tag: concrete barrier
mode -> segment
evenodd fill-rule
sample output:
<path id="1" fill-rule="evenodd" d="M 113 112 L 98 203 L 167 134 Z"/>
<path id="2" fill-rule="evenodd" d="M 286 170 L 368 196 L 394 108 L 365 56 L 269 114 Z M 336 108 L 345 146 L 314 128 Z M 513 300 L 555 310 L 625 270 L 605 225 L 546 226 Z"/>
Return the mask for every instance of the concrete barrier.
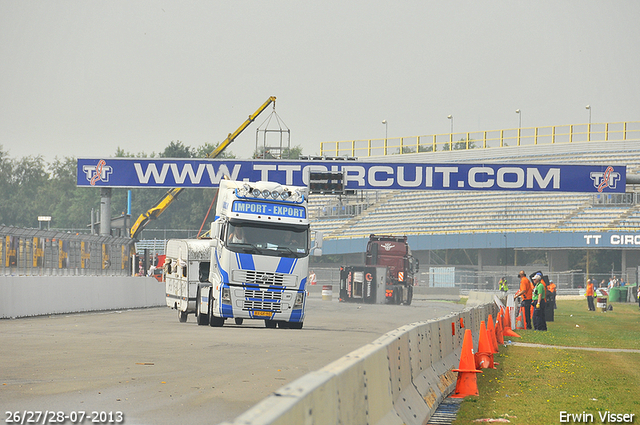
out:
<path id="1" fill-rule="evenodd" d="M 107 276 L 0 276 L 0 318 L 13 318 L 54 314 L 148 307 L 165 305 L 165 284 L 160 282 L 153 278 L 139 277 Z"/>
<path id="2" fill-rule="evenodd" d="M 465 329 L 472 329 L 472 333 L 479 334 L 480 321 L 487 319 L 488 314 L 497 315 L 497 307 L 492 303 L 477 305 L 438 320 L 415 323 L 401 327 L 354 351 L 319 370 L 308 374 L 281 388 L 232 421 L 220 425 L 264 425 L 321 424 L 422 424 L 427 422 L 443 399 L 454 391 L 457 374 L 451 370 L 459 366 L 460 353 Z M 462 317 L 464 328 L 459 324 Z"/>
<path id="3" fill-rule="evenodd" d="M 502 299 L 505 297 L 505 293 L 500 291 L 492 291 L 486 292 L 474 291 L 470 291 L 468 295 L 468 299 L 466 305 L 471 306 L 487 304 L 493 303 L 493 298 L 495 294 L 498 298 Z"/>

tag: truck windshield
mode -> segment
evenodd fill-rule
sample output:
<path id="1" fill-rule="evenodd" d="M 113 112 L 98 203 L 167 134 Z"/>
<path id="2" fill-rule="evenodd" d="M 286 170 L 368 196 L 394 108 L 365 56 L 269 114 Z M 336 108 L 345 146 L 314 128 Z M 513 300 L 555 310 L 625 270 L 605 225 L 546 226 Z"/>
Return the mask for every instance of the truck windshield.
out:
<path id="1" fill-rule="evenodd" d="M 248 253 L 282 257 L 304 257 L 308 255 L 308 226 L 284 226 L 262 225 L 261 223 L 233 221 L 228 224 L 226 239 L 226 245 L 229 250 L 236 252 Z"/>

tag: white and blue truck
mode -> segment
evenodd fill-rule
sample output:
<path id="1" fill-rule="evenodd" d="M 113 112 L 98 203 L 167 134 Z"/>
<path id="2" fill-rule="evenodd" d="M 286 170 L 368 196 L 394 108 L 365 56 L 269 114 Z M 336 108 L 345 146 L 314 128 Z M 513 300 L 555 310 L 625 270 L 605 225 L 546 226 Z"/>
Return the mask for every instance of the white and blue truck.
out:
<path id="1" fill-rule="evenodd" d="M 267 329 L 276 327 L 299 329 L 303 327 L 307 297 L 307 286 L 309 254 L 321 255 L 322 235 L 318 233 L 312 248 L 307 207 L 308 188 L 304 187 L 293 187 L 271 182 L 258 182 L 252 183 L 227 180 L 221 180 L 219 188 L 215 219 L 211 226 L 209 280 L 198 284 L 196 314 L 198 324 L 216 327 L 222 326 L 227 319 L 233 319 L 236 324 L 242 324 L 245 319 L 263 320 Z"/>

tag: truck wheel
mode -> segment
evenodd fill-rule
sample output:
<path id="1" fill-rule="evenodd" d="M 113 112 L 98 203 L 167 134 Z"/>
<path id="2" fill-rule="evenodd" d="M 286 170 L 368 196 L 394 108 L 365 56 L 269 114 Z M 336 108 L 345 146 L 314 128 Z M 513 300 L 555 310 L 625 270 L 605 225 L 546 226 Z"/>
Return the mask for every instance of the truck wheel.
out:
<path id="1" fill-rule="evenodd" d="M 235 324 L 238 325 L 242 325 L 243 323 L 243 318 L 235 318 L 234 321 L 235 319 Z"/>
<path id="2" fill-rule="evenodd" d="M 178 310 L 178 318 L 181 323 L 187 322 L 187 312 L 184 312 L 180 310 Z"/>
<path id="3" fill-rule="evenodd" d="M 411 286 L 410 285 L 407 289 L 408 293 L 407 296 L 407 300 L 404 304 L 408 306 L 411 305 L 412 300 L 413 296 L 413 287 Z"/>
<path id="4" fill-rule="evenodd" d="M 209 298 L 208 308 L 209 324 L 212 327 L 222 327 L 224 323 L 225 318 L 216 317 L 213 313 L 212 308 L 213 304 L 211 296 Z"/>
<path id="5" fill-rule="evenodd" d="M 302 329 L 303 327 L 303 322 L 289 322 L 288 324 L 290 329 Z"/>
<path id="6" fill-rule="evenodd" d="M 195 313 L 198 326 L 199 325 L 207 325 L 209 322 L 209 316 L 208 314 L 204 314 L 200 312 L 199 304 L 200 302 L 200 289 L 198 289 L 197 296 L 196 307 L 196 311 Z"/>
<path id="7" fill-rule="evenodd" d="M 276 321 L 272 320 L 265 320 L 265 326 L 266 328 L 275 329 L 277 325 Z"/>
<path id="8" fill-rule="evenodd" d="M 212 327 L 222 327 L 224 323 L 225 319 L 223 318 L 212 316 L 210 318 L 209 325 Z"/>

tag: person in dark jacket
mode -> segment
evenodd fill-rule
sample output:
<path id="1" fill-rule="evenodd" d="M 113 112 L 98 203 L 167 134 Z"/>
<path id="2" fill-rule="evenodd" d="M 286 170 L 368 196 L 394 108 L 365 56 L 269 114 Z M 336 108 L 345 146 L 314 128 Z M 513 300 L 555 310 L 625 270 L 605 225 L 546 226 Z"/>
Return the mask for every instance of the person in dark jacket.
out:
<path id="1" fill-rule="evenodd" d="M 546 288 L 542 279 L 542 275 L 536 274 L 533 279 L 534 289 L 532 295 L 532 304 L 534 308 L 533 318 L 534 330 L 543 331 L 547 330 L 545 314 L 546 299 Z"/>

